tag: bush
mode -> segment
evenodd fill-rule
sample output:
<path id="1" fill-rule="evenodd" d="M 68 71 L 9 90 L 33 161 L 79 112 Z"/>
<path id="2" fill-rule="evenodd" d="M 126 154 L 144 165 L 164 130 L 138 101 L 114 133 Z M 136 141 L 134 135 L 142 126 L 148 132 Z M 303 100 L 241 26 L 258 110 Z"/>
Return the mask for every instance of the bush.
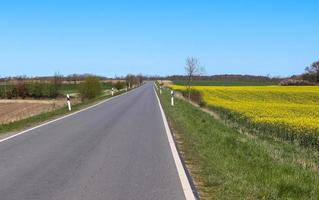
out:
<path id="1" fill-rule="evenodd" d="M 58 91 L 56 89 L 55 85 L 51 83 L 45 83 L 43 86 L 42 96 L 44 97 L 53 98 L 58 96 Z"/>
<path id="2" fill-rule="evenodd" d="M 7 99 L 12 99 L 14 96 L 12 91 L 7 91 L 6 94 L 5 94 Z"/>
<path id="3" fill-rule="evenodd" d="M 86 78 L 84 82 L 80 84 L 80 89 L 79 91 L 82 99 L 92 99 L 98 96 L 102 93 L 102 87 L 100 82 L 98 78 L 94 76 L 90 76 Z"/>
<path id="4" fill-rule="evenodd" d="M 14 97 L 14 90 L 13 92 L 14 85 L 10 85 L 12 84 L 8 85 L 1 85 L 0 88 L 0 98 L 4 98 L 2 99 L 8 98 L 10 99 Z"/>
<path id="5" fill-rule="evenodd" d="M 5 95 L 4 88 L 0 86 L 0 98 L 5 98 Z"/>
<path id="6" fill-rule="evenodd" d="M 43 96 L 43 84 L 39 82 L 33 82 L 29 84 L 28 87 L 28 96 L 36 98 L 39 98 Z"/>
<path id="7" fill-rule="evenodd" d="M 15 87 L 16 92 L 18 97 L 21 97 L 23 100 L 27 95 L 28 91 L 27 90 L 26 84 L 22 82 L 19 82 Z"/>
<path id="8" fill-rule="evenodd" d="M 190 97 L 191 101 L 195 102 L 196 103 L 200 106 L 202 107 L 206 106 L 206 102 L 203 99 L 201 92 L 196 90 L 191 89 L 190 92 Z M 188 90 L 182 90 L 182 94 L 184 97 L 184 98 L 188 99 Z"/>
<path id="9" fill-rule="evenodd" d="M 44 98 L 42 97 L 50 98 L 54 98 L 58 96 L 58 93 L 56 89 L 55 88 L 54 84 L 50 83 L 40 82 L 34 82 L 29 84 L 28 83 L 27 90 L 27 96 L 33 97 L 36 98 Z"/>
<path id="10" fill-rule="evenodd" d="M 118 90 L 120 90 L 124 88 L 125 83 L 120 81 L 118 81 L 112 85 Z"/>

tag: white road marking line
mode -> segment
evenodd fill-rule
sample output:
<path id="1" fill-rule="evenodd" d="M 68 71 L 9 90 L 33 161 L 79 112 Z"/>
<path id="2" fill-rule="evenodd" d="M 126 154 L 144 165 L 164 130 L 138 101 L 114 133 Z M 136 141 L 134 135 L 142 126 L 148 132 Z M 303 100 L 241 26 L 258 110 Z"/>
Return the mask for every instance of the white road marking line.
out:
<path id="1" fill-rule="evenodd" d="M 164 112 L 162 107 L 158 96 L 154 88 L 155 87 L 153 87 L 161 112 L 161 113 L 167 136 L 171 150 L 175 163 L 183 190 L 186 200 L 196 200 L 195 196 L 192 190 L 190 183 L 188 179 L 180 157 L 177 151 L 173 137 L 168 125 L 168 123 Z"/>
<path id="2" fill-rule="evenodd" d="M 13 135 L 0 140 L 0 144 L 1 143 L 10 139 L 18 136 L 24 133 L 26 133 L 36 129 L 44 126 L 55 122 L 63 119 L 77 114 L 84 111 L 88 110 L 97 106 L 101 104 L 111 100 L 119 97 L 123 95 L 128 94 L 135 90 L 130 90 L 132 91 L 126 92 L 125 93 L 112 97 L 111 97 L 98 103 L 88 107 L 75 112 L 61 117 L 50 121 L 39 125 L 23 131 L 15 134 Z"/>

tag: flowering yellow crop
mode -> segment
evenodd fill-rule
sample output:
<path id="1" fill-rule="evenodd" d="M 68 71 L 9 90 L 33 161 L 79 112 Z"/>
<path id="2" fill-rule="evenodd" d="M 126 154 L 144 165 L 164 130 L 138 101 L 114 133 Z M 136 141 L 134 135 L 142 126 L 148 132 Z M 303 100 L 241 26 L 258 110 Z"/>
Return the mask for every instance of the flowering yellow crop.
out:
<path id="1" fill-rule="evenodd" d="M 297 133 L 319 134 L 319 86 L 236 86 L 232 87 L 216 86 L 194 86 L 191 88 L 202 92 L 204 100 L 211 106 L 220 107 L 240 114 L 255 124 L 264 124 L 283 127 Z M 185 90 L 184 86 L 171 85 L 172 88 L 176 90 Z"/>

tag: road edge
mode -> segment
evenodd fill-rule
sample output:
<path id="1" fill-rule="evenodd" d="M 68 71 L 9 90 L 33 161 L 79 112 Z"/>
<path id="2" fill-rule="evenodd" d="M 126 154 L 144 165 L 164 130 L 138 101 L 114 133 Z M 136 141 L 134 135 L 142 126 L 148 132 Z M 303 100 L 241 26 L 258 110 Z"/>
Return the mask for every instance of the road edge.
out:
<path id="1" fill-rule="evenodd" d="M 19 132 L 4 138 L 0 139 L 0 143 L 1 143 L 13 138 L 25 133 L 29 132 L 36 129 L 44 126 L 58 121 L 64 119 L 82 112 L 93 108 L 99 105 L 109 101 L 117 98 L 124 95 L 128 94 L 132 92 L 139 87 L 138 87 L 126 92 L 125 92 L 121 94 L 108 98 L 97 103 L 79 110 L 66 115 L 60 117 L 49 121 L 47 122 L 42 123 L 31 128 L 29 128 L 25 130 Z"/>
<path id="2" fill-rule="evenodd" d="M 167 119 L 161 104 L 157 93 L 154 87 L 153 87 L 159 106 L 165 129 L 165 130 L 168 140 L 172 154 L 177 170 L 184 194 L 186 200 L 196 200 L 195 195 L 192 189 L 191 184 L 187 175 L 179 153 L 178 154 L 177 148 L 167 121 Z"/>

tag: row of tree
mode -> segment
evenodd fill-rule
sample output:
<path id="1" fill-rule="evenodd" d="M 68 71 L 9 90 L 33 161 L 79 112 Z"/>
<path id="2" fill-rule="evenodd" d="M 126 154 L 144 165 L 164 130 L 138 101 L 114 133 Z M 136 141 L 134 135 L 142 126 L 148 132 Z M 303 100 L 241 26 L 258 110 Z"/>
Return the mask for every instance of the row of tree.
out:
<path id="1" fill-rule="evenodd" d="M 95 76 L 88 76 L 90 77 L 86 77 L 84 81 L 80 83 L 80 89 L 79 91 L 82 99 L 91 99 L 95 98 L 100 95 L 101 95 L 102 91 L 102 87 L 101 85 L 100 78 Z M 130 74 L 125 77 L 125 80 L 118 80 L 114 83 L 112 85 L 114 89 L 120 90 L 125 88 L 129 89 L 135 86 L 140 85 L 142 84 L 145 78 L 144 76 L 140 75 L 134 75 Z"/>
<path id="2" fill-rule="evenodd" d="M 54 76 L 50 77 L 32 79 L 24 76 L 16 77 L 8 83 L 6 79 L 2 79 L 2 84 L 0 84 L 0 98 L 6 99 L 21 98 L 55 98 L 60 95 L 59 91 L 62 85 L 65 80 L 65 77 L 57 73 Z M 91 99 L 96 97 L 102 93 L 102 85 L 101 81 L 106 80 L 100 76 L 90 75 L 86 75 L 84 79 L 82 76 L 80 82 L 78 78 L 74 83 L 79 84 L 79 92 L 83 100 L 84 99 Z M 136 75 L 130 74 L 118 80 L 112 84 L 112 87 L 118 90 L 125 88 L 129 89 L 133 87 L 141 84 L 145 78 L 142 74 Z"/>
<path id="3" fill-rule="evenodd" d="M 185 72 L 186 76 L 172 76 L 168 78 L 171 80 L 186 80 L 187 84 L 188 99 L 192 98 L 191 97 L 191 82 L 194 80 L 199 80 L 222 81 L 265 81 L 269 82 L 278 83 L 282 85 L 310 85 L 319 84 L 319 61 L 314 62 L 310 66 L 305 68 L 305 73 L 301 75 L 302 80 L 300 80 L 299 76 L 294 76 L 290 79 L 285 79 L 277 77 L 272 78 L 268 76 L 267 77 L 263 76 L 236 75 L 226 75 L 204 76 L 202 75 L 203 67 L 202 68 L 198 59 L 193 57 L 189 57 L 186 59 Z"/>
<path id="4" fill-rule="evenodd" d="M 92 74 L 87 73 L 85 74 L 77 74 L 63 75 L 57 72 L 52 76 L 29 76 L 31 77 L 24 75 L 16 76 L 12 76 L 4 77 L 0 78 L 0 81 L 9 80 L 26 81 L 30 80 L 35 81 L 51 81 L 57 76 L 62 80 L 60 81 L 74 83 L 78 83 L 85 80 L 85 78 L 89 77 L 94 76 L 98 77 L 100 80 L 109 80 L 112 78 L 108 78 L 104 76 L 99 76 Z"/>
<path id="5" fill-rule="evenodd" d="M 31 80 L 24 76 L 18 77 L 15 82 L 14 82 L 8 85 L 5 80 L 4 84 L 0 85 L 0 98 L 5 98 L 9 99 L 16 98 L 21 98 L 23 99 L 27 97 L 36 98 L 54 98 L 58 96 L 59 94 L 59 90 L 62 84 L 63 78 L 60 74 L 56 73 L 55 74 L 49 81 L 47 80 Z"/>
<path id="6" fill-rule="evenodd" d="M 46 82 L 28 82 L 30 83 L 22 82 L 18 82 L 18 83 L 11 85 L 3 85 L 0 89 L 0 96 L 1 98 L 12 99 L 21 98 L 23 99 L 27 97 L 36 98 L 54 98 L 58 96 L 58 88 L 54 84 Z"/>

